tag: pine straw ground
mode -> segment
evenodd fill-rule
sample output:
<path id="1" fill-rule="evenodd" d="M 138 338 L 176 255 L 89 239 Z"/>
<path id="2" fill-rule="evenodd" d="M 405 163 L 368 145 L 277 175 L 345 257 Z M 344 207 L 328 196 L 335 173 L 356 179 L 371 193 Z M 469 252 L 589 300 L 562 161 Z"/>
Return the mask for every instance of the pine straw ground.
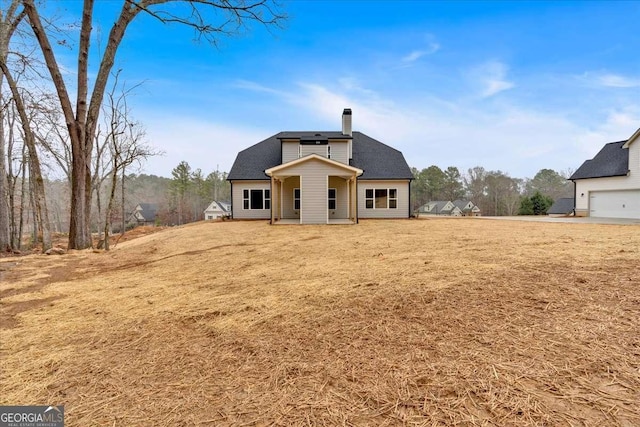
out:
<path id="1" fill-rule="evenodd" d="M 430 219 L 426 220 L 364 221 L 355 226 L 270 226 L 264 222 L 209 222 L 174 228 L 126 242 L 110 252 L 79 251 L 55 258 L 38 255 L 0 260 L 1 331 L 0 404 L 65 404 L 66 426 L 137 426 L 426 425 L 501 426 L 505 425 L 640 426 L 640 228 L 636 226 L 543 223 L 473 219 Z"/>

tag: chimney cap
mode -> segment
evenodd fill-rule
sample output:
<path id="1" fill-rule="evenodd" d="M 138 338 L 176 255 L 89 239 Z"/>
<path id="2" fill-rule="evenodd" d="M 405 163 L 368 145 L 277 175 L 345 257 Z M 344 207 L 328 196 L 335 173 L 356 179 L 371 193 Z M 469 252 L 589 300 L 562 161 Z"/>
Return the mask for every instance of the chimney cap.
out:
<path id="1" fill-rule="evenodd" d="M 352 115 L 352 110 L 349 108 L 345 108 L 343 112 L 343 115 Z"/>

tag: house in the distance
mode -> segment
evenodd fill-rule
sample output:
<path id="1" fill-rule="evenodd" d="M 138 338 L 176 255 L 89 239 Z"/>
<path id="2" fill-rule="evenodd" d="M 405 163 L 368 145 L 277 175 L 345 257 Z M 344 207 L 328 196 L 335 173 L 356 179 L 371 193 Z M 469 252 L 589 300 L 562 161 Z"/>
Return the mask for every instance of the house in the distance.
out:
<path id="1" fill-rule="evenodd" d="M 287 131 L 278 133 L 240 152 L 237 156 L 227 178 L 231 183 L 232 203 L 232 218 L 237 219 L 268 219 L 273 223 L 326 224 L 335 223 L 355 223 L 361 218 L 408 218 L 410 214 L 409 186 L 413 176 L 401 152 L 360 132 L 352 131 L 352 113 L 350 109 L 345 109 L 342 116 L 342 129 L 338 131 Z"/>
<path id="2" fill-rule="evenodd" d="M 480 216 L 481 212 L 480 208 L 470 201 L 458 199 L 452 202 L 460 211 L 462 216 Z"/>
<path id="3" fill-rule="evenodd" d="M 231 216 L 231 206 L 229 203 L 220 201 L 213 201 L 204 211 L 204 220 L 212 220 L 224 218 Z"/>
<path id="4" fill-rule="evenodd" d="M 575 216 L 581 216 L 640 219 L 640 128 L 627 140 L 608 143 L 599 151 L 593 159 L 585 161 L 569 179 L 574 182 L 575 200 Z"/>
<path id="5" fill-rule="evenodd" d="M 158 208 L 156 204 L 150 203 L 138 203 L 130 215 L 128 221 L 130 224 L 141 225 L 155 225 L 156 219 L 156 215 Z"/>
<path id="6" fill-rule="evenodd" d="M 431 201 L 419 207 L 417 211 L 418 215 L 423 215 L 430 216 L 434 215 L 443 216 L 480 216 L 480 209 L 470 201 L 462 200 L 456 200 L 454 201 Z"/>
<path id="7" fill-rule="evenodd" d="M 422 215 L 433 215 L 456 216 L 461 216 L 461 211 L 450 201 L 432 201 L 423 205 L 418 208 L 418 213 Z"/>

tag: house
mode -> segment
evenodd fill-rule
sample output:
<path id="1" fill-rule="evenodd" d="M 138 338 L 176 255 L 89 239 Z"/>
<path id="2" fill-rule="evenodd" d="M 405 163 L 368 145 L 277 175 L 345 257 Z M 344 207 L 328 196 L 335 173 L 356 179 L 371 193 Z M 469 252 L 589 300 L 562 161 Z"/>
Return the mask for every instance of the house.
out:
<path id="1" fill-rule="evenodd" d="M 481 216 L 481 209 L 470 201 L 458 199 L 452 202 L 461 212 L 462 216 Z"/>
<path id="2" fill-rule="evenodd" d="M 575 206 L 575 216 L 583 216 L 640 219 L 640 128 L 627 140 L 608 143 L 599 151 L 593 159 L 584 162 L 569 179 L 574 183 Z"/>
<path id="3" fill-rule="evenodd" d="M 138 203 L 130 215 L 128 222 L 133 223 L 137 225 L 155 225 L 157 209 L 157 205 L 150 203 Z"/>
<path id="4" fill-rule="evenodd" d="M 268 219 L 273 223 L 324 224 L 333 223 L 355 223 L 361 218 L 408 218 L 410 214 L 409 186 L 413 176 L 401 152 L 360 132 L 352 131 L 352 110 L 344 109 L 342 116 L 342 129 L 338 131 L 286 131 L 278 133 L 238 153 L 227 178 L 231 184 L 232 218 L 237 219 Z"/>
<path id="5" fill-rule="evenodd" d="M 227 217 L 231 215 L 231 206 L 229 203 L 218 201 L 213 201 L 204 211 L 204 216 L 205 220 L 211 220 L 223 218 Z"/>
<path id="6" fill-rule="evenodd" d="M 456 216 L 479 216 L 481 212 L 479 208 L 469 201 L 463 200 L 457 200 L 453 201 L 433 201 L 419 207 L 418 210 L 418 215 L 433 215 Z"/>
<path id="7" fill-rule="evenodd" d="M 565 216 L 573 214 L 574 207 L 575 205 L 575 201 L 573 197 L 568 198 L 560 198 L 556 200 L 553 204 L 547 211 L 547 215 L 552 216 Z"/>
<path id="8" fill-rule="evenodd" d="M 425 215 L 432 215 L 455 216 L 461 216 L 462 214 L 461 210 L 457 207 L 450 201 L 432 201 L 418 208 L 418 213 Z"/>

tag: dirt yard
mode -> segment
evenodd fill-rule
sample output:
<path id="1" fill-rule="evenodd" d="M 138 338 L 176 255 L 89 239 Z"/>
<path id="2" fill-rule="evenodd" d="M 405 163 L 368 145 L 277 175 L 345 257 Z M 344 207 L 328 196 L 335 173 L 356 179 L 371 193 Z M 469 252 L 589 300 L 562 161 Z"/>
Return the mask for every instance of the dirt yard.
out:
<path id="1" fill-rule="evenodd" d="M 640 226 L 542 223 L 462 218 L 363 222 L 354 226 L 271 226 L 263 222 L 209 222 L 168 229 L 119 244 L 112 252 L 79 251 L 56 257 L 40 255 L 0 259 L 0 404 L 64 404 L 66 426 L 335 426 L 544 426 L 640 426 Z"/>

